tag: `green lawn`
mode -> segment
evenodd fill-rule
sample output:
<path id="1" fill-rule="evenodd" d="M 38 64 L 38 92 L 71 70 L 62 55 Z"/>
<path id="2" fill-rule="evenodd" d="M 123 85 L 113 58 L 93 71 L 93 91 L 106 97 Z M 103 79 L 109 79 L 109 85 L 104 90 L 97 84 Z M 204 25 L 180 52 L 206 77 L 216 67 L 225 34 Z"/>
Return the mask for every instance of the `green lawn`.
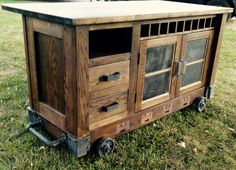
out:
<path id="1" fill-rule="evenodd" d="M 3 169 L 215 169 L 236 169 L 236 135 L 232 131 L 236 130 L 236 22 L 228 23 L 225 33 L 219 68 L 217 76 L 217 85 L 215 97 L 209 102 L 206 111 L 202 113 L 198 113 L 192 110 L 186 110 L 181 112 L 177 112 L 156 122 L 134 131 L 117 139 L 117 148 L 114 154 L 103 158 L 97 158 L 92 155 L 86 156 L 80 159 L 76 159 L 63 148 L 52 149 L 45 146 L 31 134 L 25 132 L 25 128 L 28 121 L 26 110 L 27 104 L 27 86 L 22 29 L 21 16 L 0 10 L 0 170 Z M 176 144 L 181 141 L 185 142 L 187 148 L 182 148 Z"/>

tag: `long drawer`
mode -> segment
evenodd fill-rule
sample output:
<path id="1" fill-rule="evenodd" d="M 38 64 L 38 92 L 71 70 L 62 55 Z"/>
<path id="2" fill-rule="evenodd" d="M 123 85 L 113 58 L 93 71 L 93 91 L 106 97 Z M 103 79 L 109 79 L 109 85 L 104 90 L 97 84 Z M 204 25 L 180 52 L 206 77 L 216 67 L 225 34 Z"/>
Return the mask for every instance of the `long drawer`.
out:
<path id="1" fill-rule="evenodd" d="M 89 69 L 89 100 L 109 95 L 120 92 L 126 91 L 128 90 L 129 80 L 129 64 L 130 64 L 129 60 L 125 61 L 94 67 L 90 68 Z"/>

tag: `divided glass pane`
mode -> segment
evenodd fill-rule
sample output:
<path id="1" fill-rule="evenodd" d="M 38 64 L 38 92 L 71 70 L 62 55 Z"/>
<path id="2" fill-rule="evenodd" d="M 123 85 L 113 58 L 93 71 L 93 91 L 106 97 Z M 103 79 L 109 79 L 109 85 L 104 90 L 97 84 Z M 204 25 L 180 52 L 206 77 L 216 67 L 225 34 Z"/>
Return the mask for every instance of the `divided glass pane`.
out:
<path id="1" fill-rule="evenodd" d="M 193 40 L 188 42 L 187 44 L 186 53 L 188 63 L 199 60 L 203 59 L 205 54 L 205 46 L 206 48 L 207 39 L 205 38 L 203 39 Z"/>
<path id="2" fill-rule="evenodd" d="M 149 72 L 159 71 L 168 68 L 170 68 L 172 63 L 172 59 L 174 47 L 173 43 L 168 45 L 160 46 L 161 47 L 148 48 L 147 51 L 146 64 L 145 73 L 151 73 Z"/>
<path id="3" fill-rule="evenodd" d="M 183 75 L 182 83 L 182 87 L 185 86 L 186 86 L 201 80 L 202 69 L 203 63 L 204 62 L 199 62 L 201 63 L 191 64 L 193 65 L 188 65 L 186 68 L 186 72 L 184 76 Z"/>
<path id="4" fill-rule="evenodd" d="M 170 71 L 168 71 L 163 73 L 151 76 L 145 77 L 144 83 L 143 96 L 143 100 L 146 100 L 157 96 L 168 92 L 169 90 L 169 81 Z"/>

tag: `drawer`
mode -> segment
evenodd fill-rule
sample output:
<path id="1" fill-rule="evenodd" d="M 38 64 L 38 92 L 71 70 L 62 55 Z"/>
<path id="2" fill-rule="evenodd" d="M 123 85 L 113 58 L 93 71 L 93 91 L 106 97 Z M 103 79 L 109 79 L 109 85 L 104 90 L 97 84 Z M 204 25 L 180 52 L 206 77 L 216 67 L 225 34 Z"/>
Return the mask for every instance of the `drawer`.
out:
<path id="1" fill-rule="evenodd" d="M 129 80 L 129 64 L 130 64 L 129 60 L 125 61 L 105 65 L 89 68 L 89 97 L 90 99 L 107 95 L 119 92 L 120 91 L 126 91 L 128 90 Z M 93 93 L 97 93 L 94 97 Z"/>
<path id="2" fill-rule="evenodd" d="M 127 92 L 123 93 L 119 93 L 109 97 L 105 97 L 89 101 L 88 104 L 89 122 L 91 124 L 93 123 L 109 117 L 115 116 L 115 115 L 119 117 L 119 114 L 124 114 L 124 112 L 127 112 Z M 108 121 L 107 123 L 109 123 Z"/>

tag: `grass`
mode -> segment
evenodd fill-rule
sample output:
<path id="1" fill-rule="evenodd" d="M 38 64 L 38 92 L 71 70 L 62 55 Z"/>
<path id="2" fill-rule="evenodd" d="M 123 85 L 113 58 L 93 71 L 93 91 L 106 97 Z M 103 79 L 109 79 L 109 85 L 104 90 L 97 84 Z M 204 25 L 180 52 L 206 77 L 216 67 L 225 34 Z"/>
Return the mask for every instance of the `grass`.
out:
<path id="1" fill-rule="evenodd" d="M 236 169 L 236 137 L 229 128 L 236 129 L 236 41 L 236 22 L 228 23 L 226 28 L 217 76 L 217 85 L 215 97 L 209 101 L 206 111 L 202 113 L 198 113 L 190 109 L 175 113 L 156 122 L 134 131 L 126 135 L 117 138 L 117 148 L 114 154 L 101 158 L 97 158 L 92 155 L 77 159 L 68 153 L 66 149 L 62 148 L 51 149 L 45 146 L 31 134 L 25 132 L 25 128 L 28 121 L 26 110 L 27 104 L 27 85 L 21 19 L 20 15 L 7 12 L 0 10 L 0 116 L 0 169 L 215 169 Z M 179 147 L 177 143 L 181 141 L 185 142 L 186 148 Z"/>

